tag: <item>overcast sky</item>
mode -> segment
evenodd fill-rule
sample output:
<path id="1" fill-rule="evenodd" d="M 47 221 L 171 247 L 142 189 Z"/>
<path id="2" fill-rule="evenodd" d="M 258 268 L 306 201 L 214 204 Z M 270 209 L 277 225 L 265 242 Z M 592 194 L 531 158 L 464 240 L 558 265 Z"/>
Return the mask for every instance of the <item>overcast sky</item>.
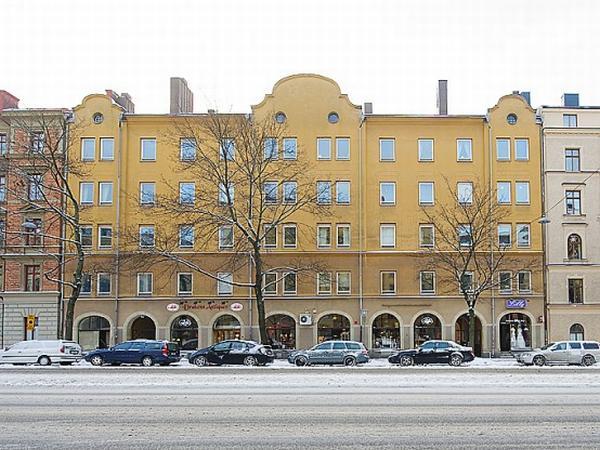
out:
<path id="1" fill-rule="evenodd" d="M 531 90 L 533 104 L 559 104 L 562 92 L 580 92 L 581 103 L 600 105 L 600 26 L 600 0 L 534 0 L 412 1 L 242 0 L 238 1 L 148 0 L 0 0 L 1 31 L 0 86 L 20 98 L 22 107 L 76 106 L 85 95 L 109 88 L 131 93 L 138 112 L 168 112 L 170 76 L 184 76 L 195 94 L 195 111 L 201 112 L 212 106 L 222 111 L 248 111 L 251 104 L 258 103 L 278 79 L 293 73 L 315 72 L 335 79 L 354 103 L 373 102 L 375 113 L 434 113 L 437 79 L 449 79 L 449 113 L 484 113 L 500 96 L 515 90 Z"/>

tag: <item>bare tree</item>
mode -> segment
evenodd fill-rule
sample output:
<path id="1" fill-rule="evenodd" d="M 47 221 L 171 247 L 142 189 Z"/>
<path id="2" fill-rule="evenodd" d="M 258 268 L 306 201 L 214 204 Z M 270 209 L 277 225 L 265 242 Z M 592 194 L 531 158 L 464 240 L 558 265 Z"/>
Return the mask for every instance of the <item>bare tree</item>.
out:
<path id="1" fill-rule="evenodd" d="M 312 223 L 317 216 L 325 217 L 330 214 L 329 207 L 316 200 L 327 192 L 317 192 L 314 172 L 306 155 L 299 154 L 295 141 L 284 141 L 285 127 L 274 120 L 272 115 L 261 121 L 252 116 L 209 113 L 205 116 L 174 117 L 172 127 L 163 139 L 172 146 L 180 149 L 173 162 L 183 179 L 193 181 L 196 185 L 181 185 L 176 180 L 164 178 L 162 182 L 167 193 L 156 197 L 153 207 L 144 211 L 158 223 L 166 224 L 155 228 L 152 236 L 144 236 L 145 230 L 130 230 L 123 232 L 138 243 L 139 249 L 128 257 L 137 264 L 151 264 L 156 269 L 156 261 L 172 261 L 172 270 L 184 267 L 227 285 L 250 289 L 256 304 L 261 342 L 268 342 L 265 320 L 265 291 L 281 282 L 291 285 L 298 282 L 298 277 L 321 270 L 320 262 L 307 256 L 293 258 L 275 254 L 270 248 L 278 229 L 287 242 L 296 242 L 299 236 L 305 236 L 304 243 L 316 235 Z M 181 252 L 181 239 L 193 239 L 194 252 Z M 229 274 L 248 272 L 250 277 L 220 278 L 218 273 L 225 268 Z M 217 254 L 211 257 L 199 256 L 209 252 Z"/>
<path id="2" fill-rule="evenodd" d="M 70 112 L 65 110 L 24 110 L 3 115 L 2 119 L 12 127 L 11 152 L 3 162 L 8 178 L 6 190 L 8 199 L 22 205 L 20 212 L 25 211 L 37 218 L 6 228 L 8 245 L 22 245 L 34 248 L 35 254 L 47 258 L 54 263 L 42 266 L 42 276 L 60 286 L 62 303 L 65 288 L 71 288 L 66 305 L 62 337 L 69 340 L 73 338 L 74 309 L 81 291 L 85 256 L 80 221 L 80 206 L 78 197 L 68 182 L 68 177 L 84 175 L 80 162 L 68 158 L 68 149 L 78 144 L 77 128 Z M 68 275 L 64 274 L 68 267 L 74 271 Z"/>
<path id="3" fill-rule="evenodd" d="M 531 268 L 532 264 L 531 260 L 524 256 L 520 256 L 512 249 L 511 234 L 502 234 L 498 226 L 505 221 L 510 212 L 510 207 L 500 205 L 497 200 L 497 193 L 489 188 L 476 182 L 468 184 L 453 185 L 445 178 L 446 186 L 452 201 L 440 202 L 434 206 L 424 206 L 420 209 L 434 229 L 434 235 L 426 236 L 428 247 L 428 267 L 435 271 L 439 286 L 443 286 L 449 292 L 454 292 L 457 288 L 467 304 L 469 321 L 469 346 L 475 346 L 475 312 L 477 303 L 482 294 L 498 289 L 504 283 L 511 283 L 517 277 L 519 272 Z M 501 271 L 505 277 L 500 277 Z"/>

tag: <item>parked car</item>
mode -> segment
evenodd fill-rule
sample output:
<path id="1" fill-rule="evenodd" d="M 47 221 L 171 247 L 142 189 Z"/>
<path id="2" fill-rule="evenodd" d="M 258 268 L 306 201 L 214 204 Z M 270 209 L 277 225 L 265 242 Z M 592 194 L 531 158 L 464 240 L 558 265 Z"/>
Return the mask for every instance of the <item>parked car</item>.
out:
<path id="1" fill-rule="evenodd" d="M 586 366 L 590 366 L 596 363 L 600 358 L 600 343 L 593 341 L 562 341 L 555 343 L 551 343 L 539 349 L 528 352 L 519 353 L 515 355 L 518 362 L 525 365 L 534 365 L 538 366 L 551 365 L 561 365 L 578 364 Z"/>
<path id="2" fill-rule="evenodd" d="M 388 357 L 388 361 L 393 364 L 398 364 L 402 366 L 408 366 L 426 364 L 448 364 L 452 366 L 459 366 L 464 362 L 471 362 L 475 357 L 471 347 L 462 346 L 453 341 L 433 340 L 424 343 L 416 349 L 402 350 Z"/>
<path id="3" fill-rule="evenodd" d="M 252 341 L 238 340 L 226 340 L 205 348 L 196 351 L 188 356 L 189 362 L 198 366 L 230 364 L 242 364 L 248 366 L 265 365 L 274 361 L 274 355 L 270 347 Z"/>
<path id="4" fill-rule="evenodd" d="M 7 348 L 0 354 L 0 363 L 5 364 L 32 364 L 36 363 L 45 366 L 55 363 L 62 365 L 70 365 L 82 359 L 82 348 L 76 342 L 63 340 L 30 340 L 19 342 Z"/>
<path id="5" fill-rule="evenodd" d="M 151 340 L 139 339 L 141 340 L 127 341 L 107 349 L 98 349 L 90 352 L 85 356 L 85 360 L 92 363 L 95 366 L 101 366 L 104 364 L 118 365 L 123 364 L 140 364 L 148 367 L 157 364 L 164 366 L 177 362 L 181 359 L 179 347 L 176 343 L 159 340 Z"/>
<path id="6" fill-rule="evenodd" d="M 326 341 L 307 350 L 301 350 L 290 353 L 288 357 L 288 362 L 297 366 L 302 366 L 320 364 L 342 364 L 348 366 L 354 366 L 358 364 L 367 363 L 369 360 L 368 351 L 362 343 L 353 341 Z"/>

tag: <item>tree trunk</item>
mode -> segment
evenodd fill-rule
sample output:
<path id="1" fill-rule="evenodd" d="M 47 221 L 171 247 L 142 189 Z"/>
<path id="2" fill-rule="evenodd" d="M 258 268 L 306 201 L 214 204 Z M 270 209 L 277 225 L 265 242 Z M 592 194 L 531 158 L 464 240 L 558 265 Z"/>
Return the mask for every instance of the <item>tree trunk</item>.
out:
<path id="1" fill-rule="evenodd" d="M 84 255 L 81 243 L 81 235 L 79 227 L 76 228 L 76 250 L 78 255 L 77 264 L 73 276 L 73 283 L 75 286 L 72 290 L 66 307 L 63 334 L 63 338 L 66 340 L 73 340 L 73 336 L 74 314 L 75 306 L 80 294 L 82 285 L 82 279 L 84 263 Z"/>
<path id="2" fill-rule="evenodd" d="M 268 344 L 268 337 L 266 327 L 266 318 L 264 301 L 263 290 L 263 271 L 261 254 L 259 249 L 255 249 L 254 254 L 255 275 L 254 286 L 256 305 L 257 309 L 260 338 L 260 343 L 264 344 Z"/>
<path id="3" fill-rule="evenodd" d="M 469 337 L 468 346 L 472 347 L 474 352 L 475 350 L 475 334 L 476 320 L 474 307 L 470 305 L 469 308 L 468 312 L 469 320 Z"/>

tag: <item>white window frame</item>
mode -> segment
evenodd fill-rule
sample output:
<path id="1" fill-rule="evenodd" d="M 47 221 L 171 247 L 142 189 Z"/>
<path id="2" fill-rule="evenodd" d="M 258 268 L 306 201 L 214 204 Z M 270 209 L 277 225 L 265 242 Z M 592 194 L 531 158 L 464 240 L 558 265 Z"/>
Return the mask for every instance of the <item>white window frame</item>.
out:
<path id="1" fill-rule="evenodd" d="M 81 161 L 86 162 L 90 162 L 95 161 L 96 153 L 96 139 L 92 137 L 82 137 L 81 140 Z M 88 143 L 91 142 L 92 146 L 91 151 L 92 149 L 92 153 L 91 157 L 86 157 L 86 152 L 85 154 L 86 147 L 86 143 Z"/>
<path id="2" fill-rule="evenodd" d="M 286 160 L 296 160 L 297 158 L 298 149 L 297 144 L 297 138 L 293 137 L 287 137 L 283 138 L 283 159 Z M 293 157 L 289 156 L 287 151 L 288 147 L 288 143 L 292 143 L 293 141 L 293 145 L 294 151 Z"/>
<path id="3" fill-rule="evenodd" d="M 283 274 L 282 280 L 283 292 L 282 290 L 283 295 L 297 295 L 298 287 L 298 280 L 297 273 L 295 272 L 291 272 L 291 271 Z M 285 282 L 287 278 L 289 275 L 293 275 L 295 280 L 294 286 L 294 290 L 290 291 L 286 290 Z"/>
<path id="4" fill-rule="evenodd" d="M 99 225 L 98 228 L 98 248 L 101 249 L 108 249 L 112 248 L 113 236 L 112 230 L 112 226 L 106 225 Z M 102 245 L 102 229 L 106 229 L 110 230 L 111 236 L 110 241 L 110 245 Z"/>
<path id="5" fill-rule="evenodd" d="M 100 140 L 100 158 L 98 158 L 102 161 L 113 161 L 114 159 L 115 150 L 114 143 L 114 138 L 110 137 L 101 137 Z M 105 146 L 104 144 L 109 142 L 112 143 L 112 153 L 110 156 L 106 156 L 105 153 Z"/>
<path id="6" fill-rule="evenodd" d="M 532 291 L 532 272 L 527 270 L 522 270 L 524 271 L 519 271 L 517 274 L 517 289 L 519 293 L 531 293 Z M 520 275 L 523 274 L 528 274 L 528 287 L 525 289 L 521 289 L 521 284 Z"/>
<path id="7" fill-rule="evenodd" d="M 154 225 L 139 225 L 139 246 L 142 248 L 154 248 L 156 243 L 156 230 Z M 141 230 L 145 228 L 152 229 L 152 234 L 153 238 L 152 240 L 152 244 L 148 245 L 142 245 L 142 236 L 143 234 Z"/>
<path id="8" fill-rule="evenodd" d="M 180 137 L 180 161 L 184 162 L 188 162 L 195 161 L 197 156 L 197 144 L 195 138 L 186 137 L 182 137 L 181 139 Z M 186 150 L 190 147 L 189 143 L 190 141 L 194 149 L 194 154 L 193 158 L 188 158 L 184 157 L 184 150 Z"/>
<path id="9" fill-rule="evenodd" d="M 288 204 L 296 204 L 298 196 L 298 189 L 296 181 L 287 181 L 282 183 L 282 199 L 283 203 Z M 291 200 L 288 198 L 289 190 L 291 188 L 293 193 L 293 197 Z"/>
<path id="10" fill-rule="evenodd" d="M 458 138 L 456 141 L 456 153 L 457 161 L 464 162 L 472 162 L 473 160 L 473 143 L 471 138 Z M 469 158 L 461 158 L 460 155 L 460 143 L 462 142 L 469 142 Z"/>
<path id="11" fill-rule="evenodd" d="M 267 243 L 267 238 L 266 240 L 267 234 L 267 227 L 271 227 L 272 224 L 264 224 L 263 226 L 264 240 L 264 247 L 268 249 L 277 248 L 278 240 L 277 226 L 273 226 L 273 230 L 272 231 L 274 232 L 275 240 L 274 244 Z"/>
<path id="12" fill-rule="evenodd" d="M 379 183 L 379 202 L 381 206 L 391 206 L 396 204 L 396 182 L 385 182 L 385 181 Z M 393 188 L 392 193 L 393 191 L 393 200 L 391 201 L 384 201 L 383 194 L 383 188 L 387 185 L 391 185 Z"/>
<path id="13" fill-rule="evenodd" d="M 466 291 L 469 292 L 473 292 L 475 287 L 475 281 L 474 272 L 472 271 L 466 271 L 465 270 L 464 275 L 470 276 L 471 280 L 471 285 L 470 290 Z M 459 281 L 458 292 L 462 294 L 462 287 L 461 285 L 462 279 Z"/>
<path id="14" fill-rule="evenodd" d="M 465 205 L 471 205 L 473 202 L 473 183 L 471 182 L 458 182 L 457 185 L 457 200 L 460 204 Z M 461 194 L 462 194 L 461 190 L 466 188 L 467 190 L 465 191 L 469 193 L 468 201 L 461 201 Z"/>
<path id="15" fill-rule="evenodd" d="M 338 271 L 340 272 L 336 272 L 336 294 L 339 295 L 351 295 L 352 288 L 351 284 L 352 280 L 351 271 Z M 349 290 L 345 291 L 340 290 L 340 276 L 344 276 L 347 275 L 348 277 L 348 289 Z"/>
<path id="16" fill-rule="evenodd" d="M 396 246 L 396 224 L 390 223 L 383 223 L 385 224 L 380 224 L 380 247 L 383 248 L 395 248 Z M 388 244 L 384 244 L 384 229 L 391 229 L 392 233 L 392 242 Z"/>
<path id="17" fill-rule="evenodd" d="M 98 185 L 99 186 L 98 193 L 99 194 L 98 201 L 99 205 L 112 205 L 113 203 L 113 198 L 114 194 L 113 187 L 113 182 L 99 182 Z M 110 200 L 103 200 L 103 194 L 105 189 L 108 189 L 106 188 L 110 188 Z"/>
<path id="18" fill-rule="evenodd" d="M 297 225 L 295 224 L 284 224 L 282 225 L 283 237 L 282 235 L 283 241 L 283 248 L 289 249 L 293 248 L 297 248 L 298 244 Z M 286 241 L 286 229 L 290 228 L 288 229 L 294 229 L 295 231 L 295 240 L 293 244 L 287 244 Z"/>
<path id="19" fill-rule="evenodd" d="M 497 226 L 497 243 L 500 248 L 511 248 L 513 243 L 512 236 L 512 224 L 508 223 L 499 223 Z M 506 244 L 501 243 L 501 230 L 505 231 L 508 230 L 508 236 L 509 242 L 510 243 Z"/>
<path id="20" fill-rule="evenodd" d="M 499 161 L 510 161 L 511 159 L 511 142 L 510 138 L 502 137 L 497 137 L 496 140 L 496 160 Z M 506 149 L 506 155 L 501 155 L 500 152 L 500 146 L 501 142 L 502 144 L 506 143 L 507 148 Z"/>
<path id="21" fill-rule="evenodd" d="M 423 295 L 435 295 L 436 291 L 436 275 L 435 271 L 431 271 L 427 270 L 425 271 L 420 271 L 419 277 L 420 287 L 420 294 Z M 433 289 L 429 291 L 430 290 L 424 290 L 423 287 L 423 278 L 424 274 L 432 274 L 433 278 Z"/>
<path id="22" fill-rule="evenodd" d="M 177 294 L 181 296 L 187 296 L 192 295 L 193 291 L 193 273 L 191 272 L 178 272 L 177 275 Z M 188 291 L 183 291 L 180 289 L 181 285 L 180 281 L 182 276 L 186 276 L 189 275 L 190 277 L 190 288 L 192 288 Z"/>
<path id="23" fill-rule="evenodd" d="M 196 200 L 196 184 L 195 182 L 185 181 L 181 181 L 183 182 L 179 182 L 179 203 L 182 205 L 194 205 Z M 193 188 L 192 191 L 192 197 L 191 201 L 184 201 L 183 195 L 184 193 L 183 187 L 185 186 L 190 186 Z"/>
<path id="24" fill-rule="evenodd" d="M 180 226 L 179 224 L 178 237 L 178 247 L 186 249 L 193 248 L 195 244 L 195 230 L 193 225 L 189 224 L 181 224 Z M 192 237 L 191 241 L 192 241 L 190 245 L 182 245 L 182 232 L 184 228 L 190 229 L 191 231 L 191 237 Z"/>
<path id="25" fill-rule="evenodd" d="M 221 161 L 234 161 L 235 159 L 236 147 L 234 139 L 229 137 L 223 137 L 219 145 L 219 157 Z M 224 149 L 226 145 L 227 149 Z"/>
<path id="26" fill-rule="evenodd" d="M 380 271 L 380 294 L 383 295 L 395 295 L 397 290 L 397 275 L 396 271 L 383 270 L 385 271 Z M 384 275 L 385 274 L 393 274 L 393 279 L 394 281 L 393 286 L 393 290 L 391 291 L 384 291 L 383 279 Z"/>
<path id="27" fill-rule="evenodd" d="M 317 295 L 331 295 L 332 293 L 332 287 L 333 281 L 332 272 L 319 272 L 316 276 Z M 325 274 L 328 278 L 328 289 L 322 289 L 321 282 L 321 276 Z"/>
<path id="28" fill-rule="evenodd" d="M 512 294 L 513 290 L 513 286 L 512 273 L 511 271 L 500 271 L 498 274 L 498 292 L 501 294 Z M 509 288 L 503 288 L 502 285 L 502 276 L 508 274 L 509 281 L 510 285 Z"/>
<path id="29" fill-rule="evenodd" d="M 140 188 L 139 197 L 140 205 L 154 205 L 156 201 L 156 183 L 154 182 L 140 182 Z M 152 199 L 150 200 L 144 199 L 144 187 L 146 186 L 152 186 Z"/>
<path id="30" fill-rule="evenodd" d="M 324 205 L 330 205 L 332 202 L 332 184 L 330 181 L 320 180 L 316 182 L 316 200 L 317 204 Z M 327 185 L 328 187 L 328 199 L 323 200 L 325 199 L 320 198 L 321 196 L 321 187 Z M 325 192 L 325 190 L 322 191 Z"/>
<path id="31" fill-rule="evenodd" d="M 337 181 L 335 182 L 336 198 L 336 204 L 341 205 L 350 205 L 351 201 L 351 182 L 347 180 L 343 180 L 341 181 Z M 347 186 L 347 201 L 340 201 L 339 193 L 340 191 L 339 187 L 341 186 Z"/>
<path id="32" fill-rule="evenodd" d="M 350 138 L 348 137 L 337 137 L 335 138 L 336 146 L 336 160 L 341 160 L 343 161 L 350 160 L 351 149 L 350 148 Z M 348 149 L 348 153 L 347 157 L 340 156 L 339 145 L 340 142 L 345 142 L 343 141 L 347 142 Z"/>
<path id="33" fill-rule="evenodd" d="M 318 137 L 316 143 L 317 149 L 317 160 L 331 160 L 332 158 L 332 151 L 331 138 L 329 137 Z M 325 143 L 328 142 L 328 156 L 323 156 L 319 153 L 321 153 L 321 143 Z"/>
<path id="34" fill-rule="evenodd" d="M 531 203 L 531 199 L 530 182 L 528 181 L 515 181 L 515 204 L 520 205 L 530 205 Z M 527 199 L 524 201 L 519 201 L 518 195 L 519 191 L 519 185 L 523 185 L 527 186 Z"/>
<path id="35" fill-rule="evenodd" d="M 140 138 L 140 160 L 143 161 L 156 161 L 157 159 L 157 142 L 156 138 Z M 144 143 L 146 143 L 147 142 L 154 142 L 154 153 L 153 157 L 148 157 L 148 155 L 147 154 L 145 158 Z"/>
<path id="36" fill-rule="evenodd" d="M 81 246 L 84 248 L 93 248 L 93 225 L 81 225 L 80 228 L 80 236 Z M 88 229 L 92 232 L 90 232 L 91 241 L 90 245 L 84 245 L 83 242 L 83 229 Z"/>
<path id="37" fill-rule="evenodd" d="M 148 272 L 144 272 L 142 273 L 137 273 L 137 294 L 138 296 L 143 295 L 152 295 L 153 291 L 153 274 Z M 149 275 L 150 277 L 150 291 L 146 291 L 142 292 L 141 289 L 141 280 L 142 276 L 147 276 Z"/>
<path id="38" fill-rule="evenodd" d="M 331 224 L 317 224 L 317 248 L 331 248 L 332 234 L 332 228 Z M 320 231 L 321 229 L 325 229 L 329 230 L 329 243 L 327 244 L 321 244 L 320 235 Z"/>
<path id="39" fill-rule="evenodd" d="M 514 155 L 515 161 L 528 161 L 530 158 L 529 143 L 529 139 L 527 138 L 515 138 L 514 149 Z M 524 157 L 519 157 L 518 152 L 519 144 L 520 142 L 524 142 L 526 146 L 526 156 Z"/>
<path id="40" fill-rule="evenodd" d="M 379 158 L 380 162 L 394 162 L 396 161 L 395 154 L 395 138 L 390 138 L 380 137 L 379 140 Z M 391 158 L 383 158 L 383 148 L 382 144 L 387 141 L 391 142 L 392 148 L 392 153 Z"/>
<path id="41" fill-rule="evenodd" d="M 219 228 L 219 233 L 218 231 L 219 239 L 219 249 L 232 249 L 234 246 L 235 241 L 234 234 L 233 225 L 221 225 Z M 229 245 L 225 245 L 224 242 L 224 233 L 226 229 L 230 229 L 231 231 L 231 244 Z"/>
<path id="42" fill-rule="evenodd" d="M 418 185 L 419 205 L 426 206 L 431 206 L 435 205 L 435 183 L 426 181 L 427 182 L 419 182 Z M 431 201 L 423 201 L 422 196 L 422 187 L 427 186 L 430 185 L 431 187 Z"/>
<path id="43" fill-rule="evenodd" d="M 497 181 L 496 186 L 496 200 L 499 205 L 510 205 L 512 202 L 512 182 L 508 181 Z M 508 198 L 503 201 L 501 201 L 500 195 L 501 189 L 500 191 L 500 186 L 507 186 Z"/>
<path id="44" fill-rule="evenodd" d="M 233 295 L 233 284 L 229 284 L 233 282 L 233 274 L 230 272 L 218 272 L 217 275 L 217 295 L 222 296 L 229 296 Z"/>
<path id="45" fill-rule="evenodd" d="M 277 279 L 278 275 L 277 272 L 266 272 L 264 273 L 263 274 L 263 294 L 266 296 L 274 296 L 278 295 L 278 286 L 279 284 Z M 274 276 L 274 282 L 272 283 L 267 280 L 267 276 Z M 272 287 L 273 291 L 271 291 L 267 290 L 267 283 L 271 283 L 270 286 Z"/>
<path id="46" fill-rule="evenodd" d="M 435 247 L 435 228 L 433 224 L 420 224 L 419 227 L 419 246 L 422 248 L 431 248 Z M 430 244 L 424 244 L 423 241 L 422 236 L 423 238 L 422 230 L 426 228 L 430 228 L 432 231 L 432 243 Z"/>
<path id="47" fill-rule="evenodd" d="M 264 160 L 279 160 L 279 149 L 278 142 L 277 138 L 273 137 L 266 137 L 263 143 L 263 156 Z"/>
<path id="48" fill-rule="evenodd" d="M 112 277 L 110 273 L 103 272 L 97 274 L 97 282 L 96 287 L 97 291 L 96 291 L 98 296 L 106 296 L 111 295 L 112 291 Z M 101 287 L 100 278 L 104 276 L 108 276 L 109 286 L 109 291 L 107 292 L 100 292 L 100 285 Z"/>
<path id="49" fill-rule="evenodd" d="M 418 146 L 418 161 L 421 162 L 432 162 L 435 160 L 434 139 L 430 138 L 420 138 L 417 140 Z M 430 143 L 431 145 L 431 158 L 425 158 L 423 157 L 421 144 L 425 144 L 423 143 Z"/>
<path id="50" fill-rule="evenodd" d="M 80 182 L 80 203 L 83 205 L 93 205 L 94 203 L 94 183 L 92 182 Z M 89 194 L 90 200 L 85 202 L 84 197 L 84 188 L 86 187 L 90 189 L 90 196 Z"/>
<path id="51" fill-rule="evenodd" d="M 530 224 L 524 223 L 517 223 L 516 227 L 517 243 L 517 247 L 520 248 L 529 248 L 531 245 L 531 229 Z M 522 244 L 520 240 L 520 230 L 524 228 L 528 230 L 527 233 L 528 238 L 526 244 Z"/>
<path id="52" fill-rule="evenodd" d="M 218 198 L 217 200 L 220 206 L 232 206 L 235 201 L 235 187 L 233 183 L 229 183 L 227 187 L 223 183 L 219 183 L 218 192 Z M 227 197 L 229 193 L 231 203 L 229 203 Z"/>
<path id="53" fill-rule="evenodd" d="M 352 238 L 351 233 L 351 225 L 348 223 L 343 223 L 341 224 L 336 224 L 336 248 L 347 248 L 351 247 Z M 346 245 L 345 243 L 341 244 L 339 243 L 340 231 L 340 230 L 345 228 L 349 229 L 348 230 L 348 242 Z"/>

